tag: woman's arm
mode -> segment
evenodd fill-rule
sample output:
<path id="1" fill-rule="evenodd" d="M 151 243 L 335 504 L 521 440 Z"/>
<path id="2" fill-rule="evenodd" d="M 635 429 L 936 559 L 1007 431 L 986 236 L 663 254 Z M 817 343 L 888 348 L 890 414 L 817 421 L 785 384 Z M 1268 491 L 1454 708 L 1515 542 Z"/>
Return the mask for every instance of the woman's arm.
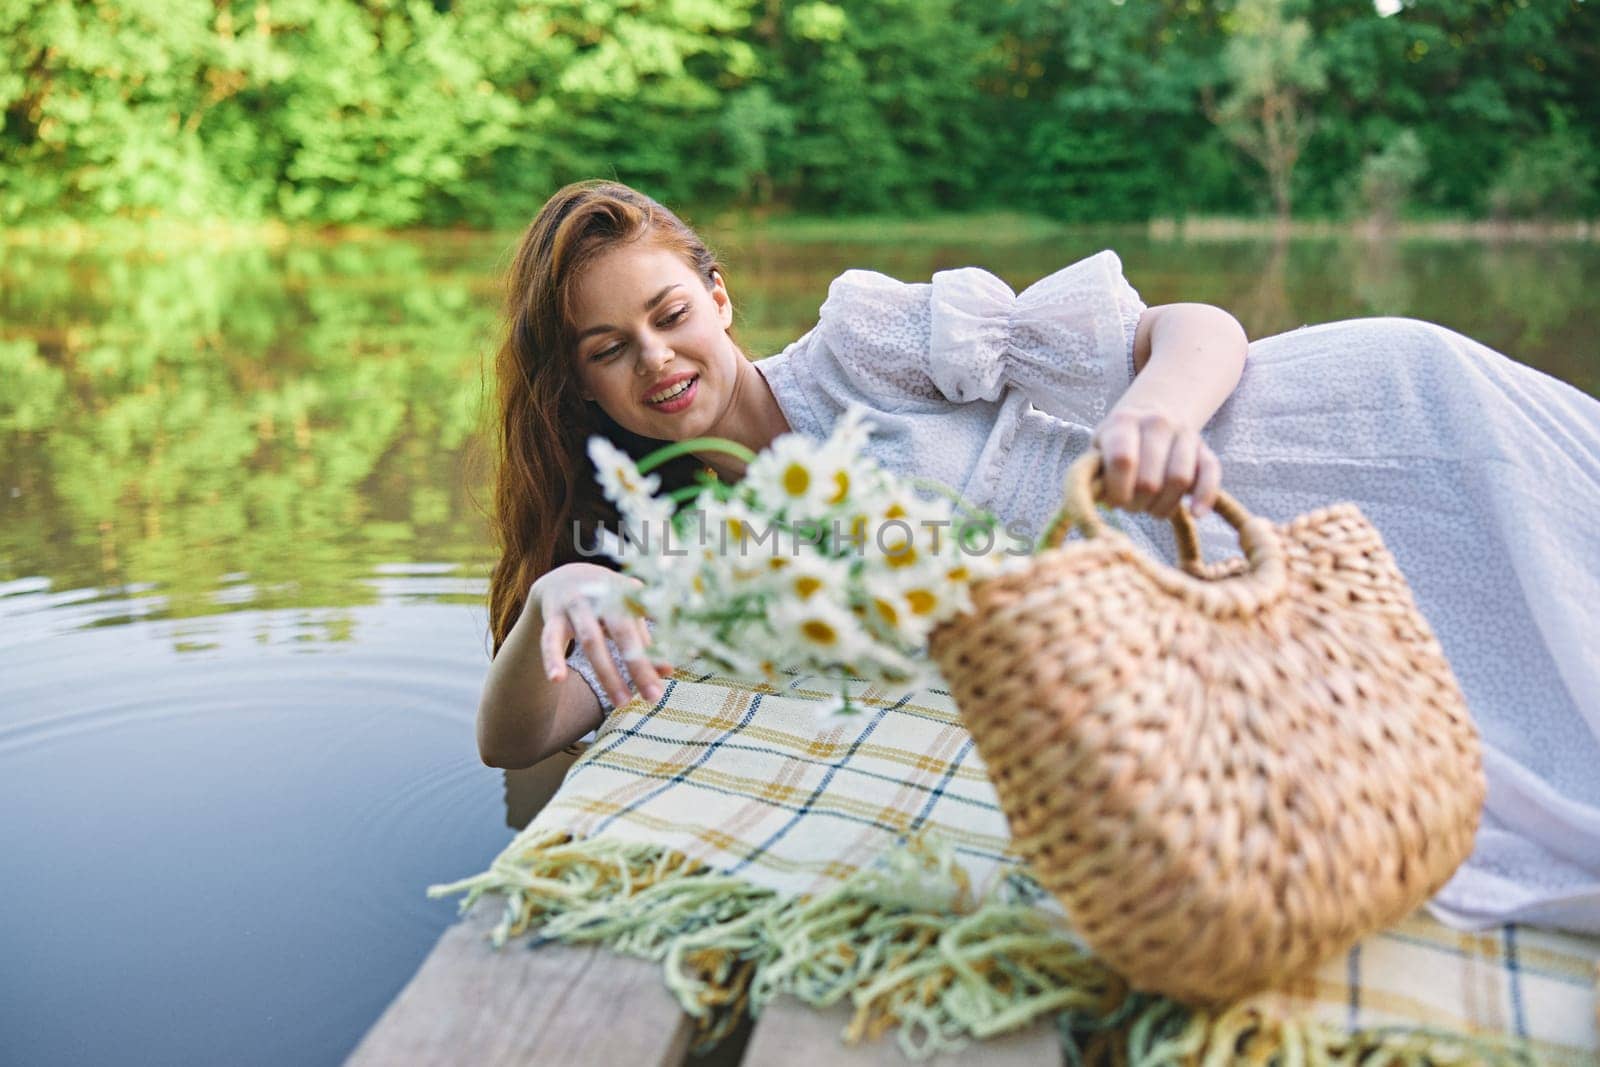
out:
<path id="1" fill-rule="evenodd" d="M 540 638 L 545 626 L 538 604 L 532 599 L 508 634 L 490 666 L 478 710 L 477 737 L 481 760 L 490 766 L 512 769 L 530 766 L 574 742 L 599 726 L 603 718 L 599 701 L 583 677 L 566 670 L 558 681 L 550 679 L 541 662 Z"/>
<path id="2" fill-rule="evenodd" d="M 523 611 L 501 645 L 491 666 L 480 703 L 478 725 L 479 756 L 489 765 L 511 768 L 528 766 L 565 747 L 600 725 L 604 714 L 599 699 L 584 678 L 568 668 L 567 657 L 573 641 L 581 645 L 599 683 L 616 706 L 628 703 L 633 692 L 608 648 L 607 638 L 612 640 L 632 682 L 651 702 L 661 698 L 664 677 L 673 667 L 652 659 L 647 649 L 651 636 L 644 620 L 621 610 L 617 590 L 637 586 L 640 581 L 595 564 L 573 562 L 552 569 L 531 585 Z"/>
<path id="3" fill-rule="evenodd" d="M 1185 493 L 1190 494 L 1197 514 L 1204 514 L 1213 503 L 1220 484 L 1220 463 L 1198 434 L 1240 382 L 1249 340 L 1235 317 L 1212 305 L 1185 303 L 1153 307 L 1142 313 L 1134 337 L 1134 380 L 1094 433 L 1094 442 L 1104 456 L 1107 503 L 1169 518 Z"/>

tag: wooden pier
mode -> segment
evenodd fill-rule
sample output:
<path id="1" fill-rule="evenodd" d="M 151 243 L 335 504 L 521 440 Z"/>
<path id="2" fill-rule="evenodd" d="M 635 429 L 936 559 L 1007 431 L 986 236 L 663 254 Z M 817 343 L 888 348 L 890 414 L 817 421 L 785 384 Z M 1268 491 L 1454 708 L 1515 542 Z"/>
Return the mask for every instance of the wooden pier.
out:
<path id="1" fill-rule="evenodd" d="M 497 952 L 487 939 L 499 902 L 487 897 L 444 934 L 430 955 L 347 1060 L 347 1067 L 510 1067 L 514 1065 L 673 1067 L 684 1064 L 813 1067 L 817 1064 L 874 1067 L 908 1063 L 892 1036 L 871 1044 L 847 1046 L 839 1039 L 850 1015 L 845 1005 L 821 1012 L 789 999 L 774 1002 L 745 1031 L 704 1057 L 688 1056 L 694 1024 L 663 985 L 660 964 L 616 954 L 603 947 L 511 942 Z M 941 1055 L 922 1062 L 940 1067 L 1057 1067 L 1063 1060 L 1053 1024 L 1041 1022 L 1023 1032 L 971 1045 L 961 1055 Z"/>

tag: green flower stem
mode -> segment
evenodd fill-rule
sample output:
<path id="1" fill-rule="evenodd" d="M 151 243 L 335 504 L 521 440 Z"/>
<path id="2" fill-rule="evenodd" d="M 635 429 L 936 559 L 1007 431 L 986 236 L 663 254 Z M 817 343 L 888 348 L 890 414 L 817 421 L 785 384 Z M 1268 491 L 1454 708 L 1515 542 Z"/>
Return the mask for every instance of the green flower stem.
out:
<path id="1" fill-rule="evenodd" d="M 766 618 L 767 612 L 760 610 L 745 610 L 732 609 L 722 611 L 682 612 L 683 617 L 696 622 L 709 623 L 730 623 L 735 622 L 758 621 Z"/>
<path id="2" fill-rule="evenodd" d="M 952 501 L 959 510 L 979 519 L 991 528 L 998 524 L 998 517 L 985 509 L 978 508 L 970 504 L 953 489 L 937 480 L 919 477 L 911 478 L 912 485 L 938 493 Z"/>
<path id="3" fill-rule="evenodd" d="M 703 492 L 710 488 L 704 484 L 693 484 L 674 489 L 667 494 L 667 499 L 675 503 L 681 503 L 699 496 Z"/>
<path id="4" fill-rule="evenodd" d="M 701 437 L 673 443 L 653 451 L 639 461 L 637 468 L 641 474 L 646 474 L 669 461 L 680 456 L 703 450 L 721 452 L 735 457 L 747 464 L 752 463 L 756 456 L 750 449 L 732 440 L 718 437 Z"/>

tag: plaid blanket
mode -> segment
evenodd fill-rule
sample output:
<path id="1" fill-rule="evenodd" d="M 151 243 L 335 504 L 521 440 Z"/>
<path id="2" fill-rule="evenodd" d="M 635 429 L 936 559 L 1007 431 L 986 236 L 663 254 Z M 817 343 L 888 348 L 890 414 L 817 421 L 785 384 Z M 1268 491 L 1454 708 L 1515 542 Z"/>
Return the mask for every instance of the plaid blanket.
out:
<path id="1" fill-rule="evenodd" d="M 576 839 L 601 838 L 659 846 L 786 896 L 823 894 L 922 830 L 936 835 L 950 846 L 980 895 L 1018 862 L 992 787 L 949 693 L 936 689 L 890 695 L 869 688 L 857 700 L 864 712 L 851 719 L 820 720 L 815 710 L 838 690 L 836 681 L 793 675 L 780 689 L 681 667 L 656 706 L 637 700 L 613 712 L 549 804 L 506 851 L 562 830 Z M 1593 1064 L 1600 1060 L 1594 991 L 1600 939 L 1513 926 L 1480 933 L 1457 933 L 1420 912 L 1396 927 L 1370 937 L 1290 987 L 1252 998 L 1265 1010 L 1292 1012 L 1346 1029 L 1400 1025 L 1526 1038 L 1543 1063 Z M 1053 899 L 1043 898 L 1036 906 L 1060 913 Z"/>

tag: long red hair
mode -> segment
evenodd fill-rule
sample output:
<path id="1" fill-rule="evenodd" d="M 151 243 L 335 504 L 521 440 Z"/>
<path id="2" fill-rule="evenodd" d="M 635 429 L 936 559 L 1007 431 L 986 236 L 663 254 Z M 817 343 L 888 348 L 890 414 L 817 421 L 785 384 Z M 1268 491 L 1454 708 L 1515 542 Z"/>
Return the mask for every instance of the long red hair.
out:
<path id="1" fill-rule="evenodd" d="M 567 185 L 547 200 L 522 237 L 505 280 L 504 331 L 495 360 L 497 466 L 492 520 L 501 554 L 492 574 L 489 592 L 490 628 L 496 653 L 521 614 L 532 582 L 552 568 L 584 558 L 578 548 L 591 548 L 598 525 L 616 523 L 616 512 L 600 493 L 585 445 L 590 436 L 598 433 L 637 458 L 663 443 L 628 432 L 579 394 L 575 363 L 574 293 L 576 279 L 596 257 L 617 246 L 641 240 L 679 254 L 710 288 L 713 271 L 726 274 L 706 243 L 680 218 L 654 200 L 619 182 L 592 180 Z M 663 490 L 689 483 L 701 464 L 684 456 L 661 470 Z M 595 556 L 589 561 L 613 566 L 605 556 Z"/>

